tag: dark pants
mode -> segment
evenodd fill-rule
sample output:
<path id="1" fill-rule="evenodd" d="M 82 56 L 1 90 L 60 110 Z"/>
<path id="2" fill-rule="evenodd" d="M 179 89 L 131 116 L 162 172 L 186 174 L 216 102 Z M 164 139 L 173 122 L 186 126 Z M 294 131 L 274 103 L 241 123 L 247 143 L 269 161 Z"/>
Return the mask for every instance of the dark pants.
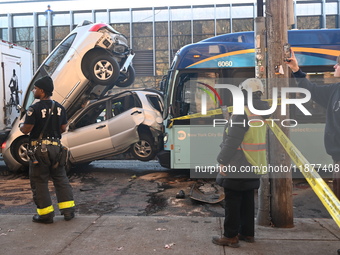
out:
<path id="1" fill-rule="evenodd" d="M 52 145 L 47 145 L 48 153 L 47 155 L 42 153 L 39 145 L 36 151 L 35 156 L 39 163 L 34 165 L 30 160 L 30 169 L 29 173 L 31 186 L 33 194 L 33 199 L 38 209 L 38 214 L 41 215 L 47 214 L 53 211 L 52 201 L 50 195 L 48 185 L 50 176 L 54 185 L 59 207 L 59 209 L 63 209 L 70 208 L 74 209 L 74 204 L 72 188 L 69 182 L 64 166 L 59 166 L 55 168 L 52 167 L 55 163 L 57 156 L 60 151 L 60 147 Z"/>
<path id="2" fill-rule="evenodd" d="M 335 163 L 334 161 L 333 174 L 333 191 L 336 197 L 340 200 L 340 168 L 340 161 L 336 161 Z"/>
<path id="3" fill-rule="evenodd" d="M 240 234 L 247 236 L 254 236 L 255 231 L 254 230 L 254 190 L 240 191 L 229 190 L 225 188 L 224 190 L 225 194 L 225 210 L 224 233 L 225 237 L 232 238 Z"/>

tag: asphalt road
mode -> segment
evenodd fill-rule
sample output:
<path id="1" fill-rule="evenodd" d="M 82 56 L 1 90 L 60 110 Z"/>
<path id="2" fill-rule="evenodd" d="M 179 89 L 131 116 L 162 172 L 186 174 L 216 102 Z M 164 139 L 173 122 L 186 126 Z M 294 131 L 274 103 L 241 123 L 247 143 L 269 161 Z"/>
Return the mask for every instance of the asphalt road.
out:
<path id="1" fill-rule="evenodd" d="M 170 170 L 161 167 L 157 161 L 143 162 L 131 160 L 102 160 L 93 162 L 87 166 L 80 166 L 70 172 L 69 176 L 77 206 L 77 213 L 83 215 L 95 215 L 160 216 L 191 216 L 224 217 L 223 202 L 212 204 L 192 200 L 189 195 L 194 184 L 202 187 L 202 192 L 221 194 L 223 190 L 215 184 L 214 179 L 191 179 L 189 170 Z M 14 174 L 8 172 L 4 162 L 0 159 L 0 214 L 34 214 L 35 208 L 32 199 L 28 176 L 24 173 Z M 293 190 L 294 218 L 332 218 L 304 179 L 301 179 L 293 179 Z M 52 182 L 50 188 L 54 204 L 57 204 Z M 185 193 L 185 198 L 175 198 L 181 190 Z"/>

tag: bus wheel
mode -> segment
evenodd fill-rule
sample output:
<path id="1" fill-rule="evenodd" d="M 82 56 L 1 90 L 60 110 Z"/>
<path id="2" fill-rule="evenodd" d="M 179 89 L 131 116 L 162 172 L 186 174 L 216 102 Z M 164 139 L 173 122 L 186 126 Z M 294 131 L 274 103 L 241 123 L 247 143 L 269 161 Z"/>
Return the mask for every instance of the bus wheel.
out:
<path id="1" fill-rule="evenodd" d="M 140 140 L 132 145 L 130 150 L 133 157 L 141 161 L 148 161 L 154 159 L 154 156 L 155 158 L 157 152 L 155 147 L 154 144 L 152 137 L 146 134 L 141 134 L 140 136 Z"/>

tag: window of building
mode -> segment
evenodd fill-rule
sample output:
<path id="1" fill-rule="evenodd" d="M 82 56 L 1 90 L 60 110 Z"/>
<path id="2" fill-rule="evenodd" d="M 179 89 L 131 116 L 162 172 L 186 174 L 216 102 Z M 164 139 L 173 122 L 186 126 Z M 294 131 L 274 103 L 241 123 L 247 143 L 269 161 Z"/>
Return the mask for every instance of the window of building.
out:
<path id="1" fill-rule="evenodd" d="M 215 8 L 213 7 L 204 6 L 200 7 L 202 6 L 198 7 L 193 7 L 192 11 L 193 15 L 193 20 L 212 20 L 215 15 Z"/>
<path id="2" fill-rule="evenodd" d="M 13 31 L 13 43 L 15 43 L 21 46 L 26 47 L 31 49 L 35 48 L 33 46 L 33 27 L 24 27 L 22 28 L 14 28 Z"/>
<path id="3" fill-rule="evenodd" d="M 214 21 L 212 20 L 195 20 L 193 23 L 193 27 L 194 43 L 214 36 L 215 34 L 215 28 Z"/>
<path id="4" fill-rule="evenodd" d="M 232 32 L 250 31 L 253 31 L 254 29 L 254 23 L 253 19 L 233 19 L 232 22 Z"/>
<path id="5" fill-rule="evenodd" d="M 116 30 L 121 33 L 128 38 L 129 41 L 130 35 L 130 24 L 126 23 L 122 24 L 123 23 L 115 23 L 110 25 Z"/>
<path id="6" fill-rule="evenodd" d="M 169 61 L 168 40 L 168 22 L 156 22 L 155 25 L 155 32 L 156 38 L 155 36 L 156 54 L 156 75 L 163 75 L 167 72 Z"/>
<path id="7" fill-rule="evenodd" d="M 48 55 L 48 41 L 47 37 L 48 37 L 47 27 L 38 27 L 38 37 L 36 41 L 38 45 L 38 66 L 42 65 L 41 64 Z"/>
<path id="8" fill-rule="evenodd" d="M 232 5 L 231 10 L 231 17 L 234 18 L 240 19 L 249 18 L 253 18 L 254 16 L 254 6 L 252 5 Z"/>
<path id="9" fill-rule="evenodd" d="M 169 19 L 169 13 L 168 8 L 156 8 L 154 13 L 154 17 L 156 22 L 159 21 L 168 21 Z"/>
<path id="10" fill-rule="evenodd" d="M 92 12 L 75 12 L 74 15 L 74 24 L 75 26 L 80 23 L 81 23 L 85 20 L 88 20 L 94 22 L 92 16 Z"/>
<path id="11" fill-rule="evenodd" d="M 312 15 L 321 15 L 321 3 L 301 3 L 300 1 L 300 3 L 296 5 L 296 14 L 297 16 Z"/>
<path id="12" fill-rule="evenodd" d="M 54 48 L 70 33 L 70 29 L 69 26 L 60 26 L 58 27 L 53 27 L 53 48 Z"/>
<path id="13" fill-rule="evenodd" d="M 153 28 L 152 23 L 133 23 L 132 26 L 132 30 L 133 36 L 132 34 L 133 41 L 132 46 L 135 51 L 142 50 L 152 50 L 153 48 Z"/>
<path id="14" fill-rule="evenodd" d="M 229 19 L 230 17 L 230 6 L 224 5 L 216 5 L 216 11 L 215 9 L 216 19 Z"/>
<path id="15" fill-rule="evenodd" d="M 301 17 L 297 17 L 297 28 L 300 29 L 319 29 L 321 24 L 320 18 L 322 17 L 318 16 L 299 16 Z"/>
<path id="16" fill-rule="evenodd" d="M 70 13 L 53 13 L 52 20 L 52 24 L 55 26 L 59 26 L 68 25 L 69 27 L 70 23 Z"/>
<path id="17" fill-rule="evenodd" d="M 129 10 L 127 10 L 121 9 L 123 10 L 115 11 L 111 11 L 110 14 L 110 19 L 111 23 L 115 24 L 116 23 L 130 23 L 131 19 L 131 14 Z"/>
<path id="18" fill-rule="evenodd" d="M 153 20 L 153 10 L 151 9 L 147 10 L 134 10 L 132 13 L 132 21 L 133 23 L 138 22 L 136 23 L 147 22 L 152 22 Z"/>
<path id="19" fill-rule="evenodd" d="M 12 20 L 13 18 L 13 27 L 28 27 L 33 26 L 33 15 L 13 15 Z"/>
<path id="20" fill-rule="evenodd" d="M 223 19 L 221 20 L 216 20 L 216 35 L 224 34 L 229 33 L 230 33 L 230 22 L 229 18 L 228 20 Z"/>
<path id="21" fill-rule="evenodd" d="M 171 8 L 170 11 L 170 20 L 172 21 L 187 20 L 191 20 L 192 18 L 191 12 L 191 8 L 187 7 L 189 8 Z"/>
<path id="22" fill-rule="evenodd" d="M 132 34 L 133 32 L 132 38 L 133 42 L 132 43 L 132 47 L 136 54 L 134 58 L 133 63 L 136 72 L 136 76 L 153 76 L 153 68 L 154 70 L 153 61 L 153 28 L 152 23 L 148 22 L 149 23 L 132 23 Z"/>
<path id="23" fill-rule="evenodd" d="M 8 41 L 8 19 L 6 14 L 6 16 L 4 15 L 5 16 L 0 16 L 0 39 L 7 41 Z"/>
<path id="24" fill-rule="evenodd" d="M 95 22 L 98 23 L 107 23 L 109 22 L 108 17 L 108 13 L 105 11 L 95 11 Z"/>
<path id="25" fill-rule="evenodd" d="M 326 18 L 326 28 L 333 29 L 337 27 L 337 16 L 335 15 L 327 15 Z"/>
<path id="26" fill-rule="evenodd" d="M 170 34 L 171 40 L 171 50 L 176 54 L 177 50 L 186 45 L 191 43 L 191 22 L 189 21 L 177 21 L 175 22 L 171 22 L 170 27 L 171 25 L 171 36 Z"/>

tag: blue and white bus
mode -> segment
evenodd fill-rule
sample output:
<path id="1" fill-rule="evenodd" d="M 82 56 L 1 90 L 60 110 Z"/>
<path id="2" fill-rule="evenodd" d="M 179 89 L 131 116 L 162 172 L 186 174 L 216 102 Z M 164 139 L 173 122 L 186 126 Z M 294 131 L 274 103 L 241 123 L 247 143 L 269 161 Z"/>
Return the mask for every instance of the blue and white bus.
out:
<path id="1" fill-rule="evenodd" d="M 170 69 L 161 82 L 161 88 L 164 94 L 165 109 L 164 114 L 165 126 L 164 149 L 158 156 L 161 165 L 168 168 L 191 169 L 203 166 L 216 166 L 216 158 L 222 138 L 224 125 L 214 125 L 217 119 L 223 119 L 227 116 L 216 110 L 232 105 L 232 97 L 230 92 L 216 88 L 216 84 L 232 84 L 237 86 L 246 79 L 255 76 L 255 65 L 254 32 L 241 32 L 221 35 L 182 47 L 175 55 Z M 310 80 L 323 84 L 335 82 L 332 73 L 336 58 L 340 53 L 340 29 L 325 29 L 321 30 L 288 30 L 288 39 L 303 71 L 307 73 Z M 331 163 L 331 158 L 324 152 L 323 139 L 325 116 L 325 110 L 310 100 L 305 106 L 312 115 L 305 116 L 295 107 L 290 107 L 290 119 L 294 119 L 299 124 L 289 129 L 291 140 L 312 164 L 326 164 Z M 202 115 L 202 111 L 213 114 Z"/>

